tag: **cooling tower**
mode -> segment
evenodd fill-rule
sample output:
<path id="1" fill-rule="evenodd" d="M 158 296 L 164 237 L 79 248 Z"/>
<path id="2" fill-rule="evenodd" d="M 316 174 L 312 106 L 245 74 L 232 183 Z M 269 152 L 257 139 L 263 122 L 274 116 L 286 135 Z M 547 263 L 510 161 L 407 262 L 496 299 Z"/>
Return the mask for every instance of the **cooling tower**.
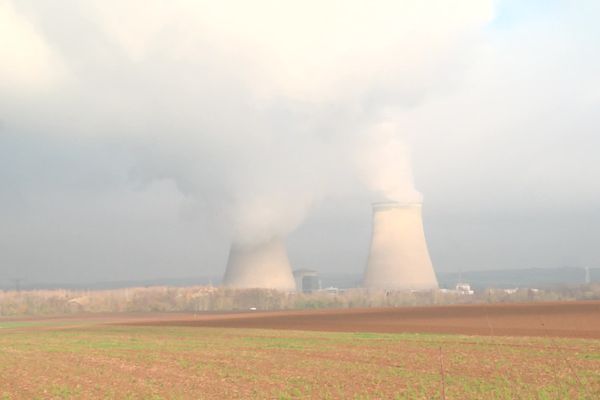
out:
<path id="1" fill-rule="evenodd" d="M 407 203 L 386 202 L 373 204 L 373 221 L 371 245 L 366 269 L 363 282 L 364 287 L 374 289 L 419 290 L 425 290 L 438 288 L 438 284 L 428 252 L 422 221 L 421 204 L 417 203 Z"/>
<path id="2" fill-rule="evenodd" d="M 265 243 L 250 245 L 245 245 L 233 244 L 230 249 L 229 257 L 223 283 L 224 286 L 237 288 L 263 288 L 295 291 L 295 282 L 283 240 L 279 239 L 274 239 Z"/>

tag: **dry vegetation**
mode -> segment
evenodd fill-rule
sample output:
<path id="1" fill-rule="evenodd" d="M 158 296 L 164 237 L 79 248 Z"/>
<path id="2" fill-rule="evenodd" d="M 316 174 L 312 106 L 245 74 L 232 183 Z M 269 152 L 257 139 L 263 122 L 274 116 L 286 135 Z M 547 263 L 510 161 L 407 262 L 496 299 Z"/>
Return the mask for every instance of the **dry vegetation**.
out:
<path id="1" fill-rule="evenodd" d="M 264 289 L 236 290 L 208 286 L 186 287 L 159 287 L 133 288 L 97 291 L 52 290 L 14 291 L 0 291 L 0 316 L 72 314 L 82 312 L 184 312 L 246 310 L 253 307 L 259 310 L 326 308 L 379 307 L 417 305 L 538 301 L 579 300 L 600 299 L 600 284 L 548 291 L 537 291 L 522 289 L 514 293 L 506 293 L 500 290 L 487 290 L 469 296 L 437 291 L 425 292 L 400 292 L 368 291 L 360 289 L 352 289 L 337 293 L 318 292 L 312 293 L 287 293 Z"/>

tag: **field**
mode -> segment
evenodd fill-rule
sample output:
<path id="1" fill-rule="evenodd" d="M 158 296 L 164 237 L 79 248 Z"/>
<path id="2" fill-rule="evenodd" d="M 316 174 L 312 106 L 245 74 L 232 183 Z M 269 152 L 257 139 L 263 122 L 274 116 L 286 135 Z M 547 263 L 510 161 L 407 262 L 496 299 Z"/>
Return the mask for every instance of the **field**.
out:
<path id="1" fill-rule="evenodd" d="M 36 319 L 0 319 L 0 399 L 94 398 L 165 399 L 280 399 L 305 398 L 358 399 L 568 399 L 600 399 L 600 331 L 597 324 L 599 303 L 576 303 L 567 305 L 548 304 L 536 309 L 525 305 L 363 310 L 186 315 L 182 314 L 100 315 Z M 473 335 L 470 329 L 480 329 L 478 320 L 488 329 Z M 516 325 L 513 332 L 502 323 Z M 535 331 L 538 336 L 522 336 Z"/>
<path id="2" fill-rule="evenodd" d="M 174 316 L 141 322 L 146 325 L 247 328 L 260 328 L 352 332 L 402 333 L 410 332 L 421 333 L 452 333 L 476 335 L 493 335 L 557 337 L 592 338 L 600 339 L 600 302 L 595 301 L 587 302 L 571 302 L 465 305 L 387 308 L 346 309 L 298 311 L 227 313 Z"/>

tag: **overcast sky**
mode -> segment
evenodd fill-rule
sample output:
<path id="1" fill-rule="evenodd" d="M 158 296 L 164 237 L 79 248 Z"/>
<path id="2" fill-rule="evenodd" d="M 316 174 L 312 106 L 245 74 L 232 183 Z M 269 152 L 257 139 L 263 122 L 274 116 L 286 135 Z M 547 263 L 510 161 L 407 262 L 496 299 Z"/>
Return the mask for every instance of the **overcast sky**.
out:
<path id="1" fill-rule="evenodd" d="M 260 242 L 275 236 L 286 236 L 291 262 L 295 268 L 313 268 L 325 273 L 361 273 L 365 265 L 370 235 L 371 202 L 380 200 L 423 201 L 425 230 L 436 271 L 600 265 L 600 27 L 599 1 L 468 0 L 294 1 L 71 1 L 0 0 L 0 280 L 19 276 L 31 282 L 72 282 L 222 275 L 231 242 Z"/>

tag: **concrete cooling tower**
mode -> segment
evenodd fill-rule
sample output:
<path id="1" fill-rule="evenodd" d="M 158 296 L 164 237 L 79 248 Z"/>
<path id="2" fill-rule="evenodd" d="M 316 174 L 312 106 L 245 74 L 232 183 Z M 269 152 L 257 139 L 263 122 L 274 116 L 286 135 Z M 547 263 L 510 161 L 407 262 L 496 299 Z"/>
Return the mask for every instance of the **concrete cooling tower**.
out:
<path id="1" fill-rule="evenodd" d="M 295 283 L 284 242 L 280 239 L 274 239 L 269 242 L 251 245 L 245 245 L 233 244 L 230 249 L 229 257 L 223 282 L 223 286 L 237 288 L 264 288 L 291 291 L 295 290 Z"/>
<path id="2" fill-rule="evenodd" d="M 423 290 L 438 288 L 438 284 L 428 252 L 422 221 L 421 204 L 417 203 L 407 203 L 386 202 L 373 204 L 373 222 L 371 243 L 367 266 L 364 277 L 363 286 L 372 289 Z"/>

